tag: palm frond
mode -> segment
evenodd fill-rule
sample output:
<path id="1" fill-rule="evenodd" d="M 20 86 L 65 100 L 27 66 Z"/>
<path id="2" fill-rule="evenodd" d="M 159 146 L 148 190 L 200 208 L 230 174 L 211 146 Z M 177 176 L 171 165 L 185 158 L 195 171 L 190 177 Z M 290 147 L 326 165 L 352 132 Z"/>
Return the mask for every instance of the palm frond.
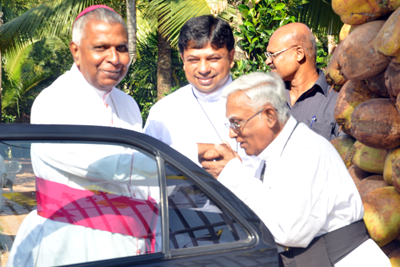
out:
<path id="1" fill-rule="evenodd" d="M 95 0 L 48 0 L 6 23 L 0 27 L 0 35 L 1 51 L 11 50 L 14 51 L 19 49 L 34 38 L 39 39 L 48 35 L 59 35 L 62 31 L 69 30 L 76 16 L 85 8 L 95 3 Z"/>
<path id="2" fill-rule="evenodd" d="M 50 78 L 51 78 L 52 74 L 53 73 L 45 72 L 41 72 L 34 75 L 29 79 L 27 79 L 22 83 L 20 83 L 17 87 L 13 87 L 12 90 L 5 90 L 3 91 L 2 102 L 2 110 L 6 108 L 10 107 L 17 103 L 18 99 L 21 99 L 23 95 L 29 91 L 31 89 L 37 86 L 41 83 Z"/>
<path id="3" fill-rule="evenodd" d="M 29 42 L 31 43 L 26 43 L 20 50 L 11 52 L 7 51 L 4 56 L 5 61 L 4 68 L 5 69 L 5 73 L 9 78 L 10 82 L 14 85 L 19 85 L 21 79 L 21 75 L 23 64 L 24 63 L 33 47 L 34 42 Z"/>
<path id="4" fill-rule="evenodd" d="M 145 16 L 150 22 L 150 27 L 155 27 L 159 24 L 159 29 L 162 35 L 167 37 L 173 47 L 177 47 L 177 44 L 181 27 L 191 18 L 206 15 L 211 15 L 209 6 L 206 0 L 152 0 L 145 8 L 144 12 Z M 235 9 L 232 5 L 228 5 L 228 9 L 219 15 L 222 19 L 229 20 L 232 18 L 236 18 L 236 13 Z"/>
<path id="5" fill-rule="evenodd" d="M 343 24 L 338 15 L 332 10 L 331 0 L 308 0 L 308 4 L 303 5 L 303 7 L 300 12 L 299 21 L 304 23 L 310 27 L 315 33 L 320 33 L 332 35 L 338 35 Z"/>

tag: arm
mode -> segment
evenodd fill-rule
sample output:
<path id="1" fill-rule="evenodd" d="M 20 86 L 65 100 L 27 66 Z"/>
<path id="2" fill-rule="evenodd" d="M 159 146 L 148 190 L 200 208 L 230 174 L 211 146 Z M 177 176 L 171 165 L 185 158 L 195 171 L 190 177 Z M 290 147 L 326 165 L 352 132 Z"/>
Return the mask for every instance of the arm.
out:
<path id="1" fill-rule="evenodd" d="M 255 212 L 267 226 L 273 235 L 277 243 L 285 246 L 306 247 L 321 229 L 324 225 L 328 215 L 333 207 L 334 200 L 330 199 L 334 184 L 329 187 L 327 181 L 327 175 L 329 171 L 332 178 L 340 174 L 333 168 L 328 168 L 327 162 L 316 157 L 306 158 L 311 162 L 314 167 L 308 168 L 305 164 L 305 160 L 297 160 L 293 156 L 288 162 L 280 163 L 275 161 L 274 166 L 268 167 L 265 176 L 266 181 L 263 183 L 259 180 L 251 176 L 247 170 L 235 159 L 230 161 L 221 174 L 218 180 L 231 190 Z"/>

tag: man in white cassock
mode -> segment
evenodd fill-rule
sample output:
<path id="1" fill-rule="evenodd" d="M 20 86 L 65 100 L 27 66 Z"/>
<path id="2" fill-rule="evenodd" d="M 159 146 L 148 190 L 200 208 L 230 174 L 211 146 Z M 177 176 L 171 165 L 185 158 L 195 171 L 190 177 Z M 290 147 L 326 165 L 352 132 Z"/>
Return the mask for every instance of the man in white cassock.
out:
<path id="1" fill-rule="evenodd" d="M 243 165 L 238 154 L 226 145 L 217 145 L 204 153 L 205 159 L 219 157 L 226 165 L 217 179 L 233 192 L 258 215 L 274 236 L 280 257 L 280 266 L 315 267 L 328 266 L 343 267 L 366 266 L 370 267 L 383 266 L 391 267 L 390 261 L 373 240 L 369 238 L 363 219 L 364 212 L 361 198 L 341 158 L 335 149 L 326 139 L 309 129 L 307 125 L 298 122 L 288 114 L 283 80 L 275 73 L 266 74 L 257 72 L 240 77 L 224 89 L 223 96 L 227 98 L 226 116 L 229 120 L 230 136 L 236 140 L 248 155 L 254 155 L 260 158 L 264 167 L 260 179 L 254 178 Z M 203 165 L 207 170 L 220 169 L 214 162 L 204 160 Z"/>
<path id="2" fill-rule="evenodd" d="M 225 117 L 226 100 L 221 95 L 223 88 L 232 82 L 230 75 L 230 68 L 233 67 L 234 49 L 234 38 L 229 24 L 223 20 L 210 15 L 193 18 L 187 21 L 181 29 L 178 44 L 184 67 L 186 77 L 190 84 L 165 97 L 156 103 L 151 109 L 144 129 L 145 133 L 169 145 L 189 158 L 200 166 L 199 159 L 210 144 L 220 143 L 225 139 L 234 150 L 238 152 L 245 164 L 255 172 L 259 166 L 259 160 L 255 157 L 246 156 L 244 149 L 239 149 L 237 143 L 228 137 L 228 130 L 224 125 L 227 121 Z"/>
<path id="3" fill-rule="evenodd" d="M 12 247 L 7 266 L 54 266 L 143 254 L 159 250 L 156 240 L 156 225 L 159 220 L 158 204 L 159 200 L 159 188 L 157 184 L 157 166 L 155 160 L 128 147 L 96 144 L 68 144 L 36 143 L 31 146 L 32 165 L 36 178 L 37 210 L 32 211 L 22 223 Z M 75 62 L 70 71 L 61 76 L 49 87 L 41 92 L 33 104 L 31 115 L 31 124 L 63 124 L 92 125 L 122 128 L 141 131 L 142 121 L 137 104 L 132 98 L 115 87 L 126 74 L 129 66 L 128 39 L 125 23 L 120 15 L 107 6 L 91 6 L 80 13 L 73 25 L 70 49 Z"/>

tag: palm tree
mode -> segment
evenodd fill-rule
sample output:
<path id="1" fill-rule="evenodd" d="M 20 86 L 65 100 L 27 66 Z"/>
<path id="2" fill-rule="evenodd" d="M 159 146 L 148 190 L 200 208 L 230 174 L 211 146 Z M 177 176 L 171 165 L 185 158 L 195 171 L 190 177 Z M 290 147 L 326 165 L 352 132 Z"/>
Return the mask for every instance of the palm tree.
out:
<path id="1" fill-rule="evenodd" d="M 127 22 L 126 20 L 128 34 L 129 42 L 128 40 L 129 46 L 129 53 L 131 61 L 131 65 L 132 64 L 136 61 L 136 12 L 136 1 L 134 0 L 126 0 L 126 16 Z"/>
<path id="2" fill-rule="evenodd" d="M 304 23 L 307 25 L 315 32 L 331 35 L 338 35 L 343 24 L 338 15 L 333 11 L 331 1 L 333 0 L 308 0 L 308 4 L 304 4 L 299 17 L 299 21 Z"/>
<path id="3" fill-rule="evenodd" d="M 25 94 L 40 83 L 52 77 L 52 73 L 41 70 L 41 67 L 33 66 L 35 71 L 31 71 L 30 74 L 23 77 L 22 71 L 23 67 L 34 44 L 38 40 L 35 40 L 20 47 L 20 50 L 12 52 L 6 52 L 4 56 L 5 62 L 4 66 L 5 74 L 9 81 L 8 86 L 4 86 L 2 94 L 3 94 L 1 106 L 3 110 L 12 106 L 16 104 L 17 113 L 20 118 L 19 107 L 19 101 L 23 96 Z"/>

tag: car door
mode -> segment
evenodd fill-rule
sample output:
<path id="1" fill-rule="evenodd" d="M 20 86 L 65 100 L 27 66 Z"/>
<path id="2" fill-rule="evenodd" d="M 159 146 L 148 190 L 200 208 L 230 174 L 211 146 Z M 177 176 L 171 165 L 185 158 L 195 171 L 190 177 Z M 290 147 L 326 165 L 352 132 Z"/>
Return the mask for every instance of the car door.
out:
<path id="1" fill-rule="evenodd" d="M 205 266 L 279 266 L 276 245 L 270 232 L 255 214 L 233 194 L 209 174 L 175 150 L 153 138 L 136 132 L 113 128 L 89 126 L 35 125 L 0 125 L 0 171 L 2 186 L 0 209 L 2 264 L 10 266 Z"/>

